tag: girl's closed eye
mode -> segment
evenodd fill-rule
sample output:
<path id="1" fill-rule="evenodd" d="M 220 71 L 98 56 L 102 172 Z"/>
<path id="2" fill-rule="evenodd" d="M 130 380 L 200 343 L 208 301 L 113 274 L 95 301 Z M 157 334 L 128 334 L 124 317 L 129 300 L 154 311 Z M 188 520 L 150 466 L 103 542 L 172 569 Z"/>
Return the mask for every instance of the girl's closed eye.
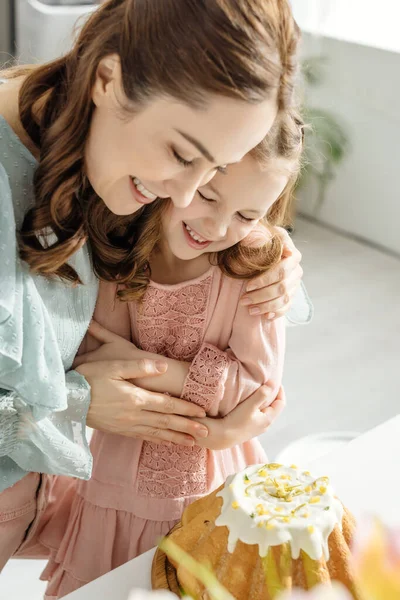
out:
<path id="1" fill-rule="evenodd" d="M 197 192 L 199 194 L 200 198 L 206 202 L 212 203 L 210 202 L 216 202 L 216 199 L 211 198 L 204 196 L 198 189 Z"/>
<path id="2" fill-rule="evenodd" d="M 254 217 L 250 218 L 243 215 L 239 212 L 237 212 L 236 215 L 239 220 L 243 222 L 250 223 L 258 221 L 259 219 Z M 217 200 L 212 198 L 207 197 L 198 190 L 197 191 L 201 199 L 208 203 L 213 203 L 217 202 Z"/>
<path id="3" fill-rule="evenodd" d="M 236 213 L 238 218 L 242 221 L 245 222 L 249 223 L 257 221 L 259 219 L 252 217 L 253 218 L 247 217 L 239 213 Z"/>

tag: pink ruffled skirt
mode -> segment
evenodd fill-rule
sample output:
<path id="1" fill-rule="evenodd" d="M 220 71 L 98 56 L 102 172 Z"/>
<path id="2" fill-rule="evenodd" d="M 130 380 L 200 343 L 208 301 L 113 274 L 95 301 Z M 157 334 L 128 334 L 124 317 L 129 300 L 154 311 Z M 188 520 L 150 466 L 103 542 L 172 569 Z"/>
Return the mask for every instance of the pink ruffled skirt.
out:
<path id="1" fill-rule="evenodd" d="M 74 492 L 74 483 L 66 493 L 56 520 L 46 530 L 41 537 L 41 543 L 50 549 L 50 560 L 40 579 L 49 581 L 44 600 L 54 600 L 64 596 L 125 563 L 155 546 L 160 538 L 169 532 L 177 521 L 153 521 L 140 518 L 128 512 L 98 506 L 89 502 Z"/>
<path id="2" fill-rule="evenodd" d="M 91 481 L 83 482 L 62 478 L 62 482 L 57 482 L 57 508 L 40 535 L 40 544 L 50 550 L 50 560 L 40 579 L 49 581 L 46 593 L 46 600 L 54 600 L 68 594 L 125 563 L 157 545 L 160 538 L 169 532 L 179 519 L 184 508 L 196 498 L 190 496 L 179 499 L 183 502 L 177 505 L 175 498 L 156 499 L 160 506 L 165 508 L 164 512 L 154 508 L 154 498 L 137 495 L 135 485 L 137 473 L 133 465 L 133 455 L 126 450 L 132 447 L 132 440 L 97 433 L 96 438 L 92 447 L 95 465 Z M 207 494 L 224 482 L 227 476 L 248 466 L 267 461 L 266 456 L 258 441 L 254 440 L 230 450 L 209 453 L 207 473 L 209 478 Z M 152 520 L 153 515 L 161 520 Z"/>

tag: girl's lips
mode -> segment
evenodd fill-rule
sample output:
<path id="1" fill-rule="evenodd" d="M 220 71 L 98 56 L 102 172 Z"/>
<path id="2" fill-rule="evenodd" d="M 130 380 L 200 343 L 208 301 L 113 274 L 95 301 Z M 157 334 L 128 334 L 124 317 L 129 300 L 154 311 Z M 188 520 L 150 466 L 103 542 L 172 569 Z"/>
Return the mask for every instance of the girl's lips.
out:
<path id="1" fill-rule="evenodd" d="M 129 182 L 131 190 L 135 200 L 139 203 L 144 205 L 152 203 L 154 200 L 148 198 L 143 195 L 136 187 L 131 177 L 129 177 Z"/>
<path id="2" fill-rule="evenodd" d="M 184 233 L 184 235 L 189 246 L 190 246 L 194 249 L 198 250 L 207 248 L 212 242 L 211 241 L 199 242 L 194 239 L 189 233 L 186 227 L 185 223 L 182 222 L 182 226 Z"/>

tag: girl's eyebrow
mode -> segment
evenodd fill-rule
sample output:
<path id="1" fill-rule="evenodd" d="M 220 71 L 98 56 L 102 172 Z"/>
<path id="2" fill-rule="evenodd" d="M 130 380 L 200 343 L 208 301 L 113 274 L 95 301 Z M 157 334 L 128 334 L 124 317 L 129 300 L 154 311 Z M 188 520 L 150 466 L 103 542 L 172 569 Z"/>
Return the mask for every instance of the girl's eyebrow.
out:
<path id="1" fill-rule="evenodd" d="M 244 212 L 249 213 L 256 216 L 257 217 L 261 217 L 265 215 L 263 214 L 266 214 L 259 210 L 255 209 L 241 209 L 241 212 Z M 207 187 L 216 195 L 218 199 L 222 199 L 221 195 L 217 190 L 213 184 L 211 179 L 211 181 L 207 183 Z"/>
<path id="2" fill-rule="evenodd" d="M 217 190 L 213 184 L 212 181 L 210 181 L 207 183 L 207 187 L 216 195 L 218 199 L 221 199 L 221 195 Z"/>
<path id="3" fill-rule="evenodd" d="M 242 209 L 242 212 L 245 212 L 253 214 L 259 216 L 261 215 L 261 217 L 264 213 L 256 209 Z"/>

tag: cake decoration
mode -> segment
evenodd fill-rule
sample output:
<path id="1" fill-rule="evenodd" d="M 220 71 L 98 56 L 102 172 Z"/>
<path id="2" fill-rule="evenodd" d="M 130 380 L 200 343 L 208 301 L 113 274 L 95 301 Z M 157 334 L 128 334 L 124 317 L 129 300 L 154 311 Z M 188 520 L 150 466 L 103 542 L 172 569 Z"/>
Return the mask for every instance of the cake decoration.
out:
<path id="1" fill-rule="evenodd" d="M 246 544 L 258 544 L 260 557 L 265 557 L 270 547 L 290 543 L 292 559 L 297 559 L 302 549 L 315 561 L 323 557 L 327 561 L 329 557 L 328 539 L 336 525 L 341 529 L 343 514 L 343 506 L 335 496 L 328 477 L 313 477 L 309 471 L 299 471 L 295 465 L 288 467 L 275 463 L 248 467 L 242 472 L 228 478 L 227 483 L 216 496 L 224 499 L 220 515 L 216 520 L 216 526 L 227 526 L 229 531 L 228 548 L 229 553 L 234 552 L 238 539 Z"/>

